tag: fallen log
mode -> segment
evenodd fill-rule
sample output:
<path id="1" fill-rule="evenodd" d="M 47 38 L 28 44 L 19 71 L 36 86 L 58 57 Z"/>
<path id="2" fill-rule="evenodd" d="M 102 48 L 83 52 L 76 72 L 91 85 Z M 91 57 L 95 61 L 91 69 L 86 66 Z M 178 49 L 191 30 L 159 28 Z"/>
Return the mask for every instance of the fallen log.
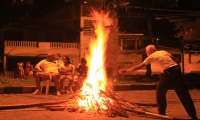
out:
<path id="1" fill-rule="evenodd" d="M 6 111 L 4 112 L 9 111 L 46 111 L 46 109 L 40 109 L 36 108 L 38 109 L 16 109 L 12 110 L 14 109 L 1 110 L 1 112 L 3 112 Z"/>
<path id="2" fill-rule="evenodd" d="M 131 112 L 135 112 L 135 113 L 147 115 L 159 118 L 165 119 L 174 120 L 178 118 L 173 118 L 173 117 L 162 115 L 150 112 L 142 111 L 128 108 L 122 108 L 125 110 Z"/>
<path id="3" fill-rule="evenodd" d="M 31 107 L 35 107 L 45 105 L 49 105 L 58 104 L 66 102 L 68 102 L 68 100 L 64 100 L 62 101 L 58 101 L 44 102 L 38 103 L 24 104 L 20 104 L 10 105 L 6 105 L 0 106 L 0 110 L 15 109 L 26 108 Z"/>

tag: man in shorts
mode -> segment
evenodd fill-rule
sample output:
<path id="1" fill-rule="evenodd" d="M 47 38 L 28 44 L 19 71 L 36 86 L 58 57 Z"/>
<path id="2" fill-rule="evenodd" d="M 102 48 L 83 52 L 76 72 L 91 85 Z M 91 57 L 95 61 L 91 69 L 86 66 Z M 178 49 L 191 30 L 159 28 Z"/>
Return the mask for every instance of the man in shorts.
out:
<path id="1" fill-rule="evenodd" d="M 57 96 L 60 96 L 61 94 L 59 90 L 59 86 L 58 82 L 59 78 L 59 73 L 57 68 L 57 64 L 54 62 L 55 56 L 54 54 L 50 53 L 49 53 L 47 57 L 47 59 L 41 60 L 35 67 L 37 71 L 36 76 L 35 74 L 36 86 L 37 88 L 35 92 L 31 94 L 41 94 L 42 91 L 41 90 L 40 82 L 43 80 L 45 80 L 49 79 L 53 80 L 55 85 L 56 89 Z"/>

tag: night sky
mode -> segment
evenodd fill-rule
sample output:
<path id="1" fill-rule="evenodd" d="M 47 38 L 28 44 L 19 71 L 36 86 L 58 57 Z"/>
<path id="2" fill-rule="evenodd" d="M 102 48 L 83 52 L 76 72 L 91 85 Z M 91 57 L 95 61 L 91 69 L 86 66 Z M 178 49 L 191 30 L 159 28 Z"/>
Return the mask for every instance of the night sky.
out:
<path id="1" fill-rule="evenodd" d="M 179 13 L 164 11 L 167 10 L 175 10 L 200 11 L 200 0 L 149 0 L 149 2 L 146 2 L 146 0 L 105 0 L 104 5 L 105 6 L 109 6 L 110 9 L 114 9 L 118 12 L 119 24 L 119 31 L 125 33 L 143 33 L 148 35 L 149 34 L 147 21 L 151 18 L 152 26 L 152 31 L 154 36 L 161 35 L 164 37 L 170 35 L 168 36 L 173 36 L 174 33 L 167 32 L 163 33 L 159 30 L 165 28 L 166 28 L 166 30 L 172 31 L 174 26 L 170 23 L 166 22 L 169 20 L 164 19 L 160 21 L 155 21 L 156 15 L 157 14 L 163 14 L 170 15 L 181 14 L 183 13 Z M 3 28 L 8 25 L 13 24 L 15 24 L 19 22 L 27 21 L 31 21 L 46 14 L 56 10 L 63 6 L 65 6 L 79 3 L 83 3 L 84 0 L 34 0 L 34 2 L 26 2 L 30 0 L 24 0 L 22 3 L 22 0 L 0 0 L 0 15 L 4 17 L 0 17 L 0 27 Z M 129 4 L 125 5 L 123 5 L 124 1 L 128 1 Z M 89 5 L 90 4 L 91 4 L 93 0 L 87 0 Z M 160 25 L 158 26 L 154 26 L 155 24 Z M 164 10 L 159 10 L 159 9 L 163 9 Z M 150 9 L 153 8 L 154 10 Z"/>

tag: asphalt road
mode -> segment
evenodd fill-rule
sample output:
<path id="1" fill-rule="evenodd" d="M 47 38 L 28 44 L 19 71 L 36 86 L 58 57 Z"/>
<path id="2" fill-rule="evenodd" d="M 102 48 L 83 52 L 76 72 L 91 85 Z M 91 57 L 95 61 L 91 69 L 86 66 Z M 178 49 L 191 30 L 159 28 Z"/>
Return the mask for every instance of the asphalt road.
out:
<path id="1" fill-rule="evenodd" d="M 49 95 L 42 95 L 20 94 L 0 94 L 0 120 L 54 120 L 58 119 L 59 120 L 68 120 L 66 119 L 75 120 L 114 120 L 112 119 L 119 120 L 163 120 L 163 118 L 153 116 L 149 115 L 141 114 L 133 112 L 127 112 L 129 118 L 116 116 L 117 117 L 109 117 L 104 114 L 98 115 L 91 115 L 87 113 L 83 112 L 83 113 L 70 112 L 66 111 L 53 111 L 47 110 L 44 108 L 34 107 L 18 108 L 16 109 L 12 108 L 6 109 L 2 107 L 9 106 L 28 105 L 33 104 L 50 103 L 55 102 L 72 100 L 70 95 L 63 95 L 59 97 L 53 94 Z M 135 90 L 133 91 L 117 91 L 116 94 L 120 96 L 125 100 L 131 103 L 145 104 L 143 105 L 139 105 L 140 108 L 148 110 L 151 113 L 157 113 L 157 108 L 154 106 L 146 106 L 149 105 L 155 104 L 155 97 L 154 90 Z M 168 105 L 167 110 L 167 116 L 171 117 L 172 118 L 178 118 L 183 120 L 190 119 L 177 96 L 174 90 L 169 90 L 167 94 L 167 101 Z M 192 97 L 197 111 L 197 115 L 200 116 L 200 90 L 198 89 L 192 89 L 191 88 L 190 93 Z"/>

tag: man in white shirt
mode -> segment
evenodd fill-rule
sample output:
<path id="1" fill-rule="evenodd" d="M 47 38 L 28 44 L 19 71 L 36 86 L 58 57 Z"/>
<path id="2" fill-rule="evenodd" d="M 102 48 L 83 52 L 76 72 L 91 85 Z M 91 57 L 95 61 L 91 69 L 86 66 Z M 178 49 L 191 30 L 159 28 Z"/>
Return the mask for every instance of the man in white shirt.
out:
<path id="1" fill-rule="evenodd" d="M 41 92 L 42 92 L 40 88 L 41 88 L 40 83 L 43 80 L 52 79 L 54 82 L 57 92 L 56 91 L 58 97 L 59 96 L 61 95 L 59 90 L 59 86 L 58 82 L 59 78 L 59 74 L 58 70 L 57 65 L 54 61 L 55 57 L 55 55 L 51 53 L 49 53 L 47 57 L 47 59 L 41 60 L 35 67 L 37 71 L 36 76 L 35 74 L 36 82 L 36 86 L 37 88 L 35 92 L 31 94 L 41 94 Z"/>
<path id="2" fill-rule="evenodd" d="M 193 120 L 197 120 L 196 111 L 192 100 L 188 90 L 183 80 L 183 77 L 181 72 L 180 65 L 179 61 L 169 53 L 167 51 L 161 50 L 156 50 L 155 46 L 153 45 L 148 45 L 146 48 L 146 53 L 148 57 L 140 64 L 132 67 L 128 69 L 121 69 L 119 70 L 119 74 L 125 74 L 130 73 L 136 71 L 149 64 L 159 69 L 161 73 L 163 73 L 159 81 L 158 82 L 156 90 L 156 100 L 159 114 L 164 115 L 166 115 L 166 109 L 167 105 L 166 98 L 166 94 L 169 87 L 171 85 L 174 87 L 175 91 L 183 105 L 188 114 Z"/>

